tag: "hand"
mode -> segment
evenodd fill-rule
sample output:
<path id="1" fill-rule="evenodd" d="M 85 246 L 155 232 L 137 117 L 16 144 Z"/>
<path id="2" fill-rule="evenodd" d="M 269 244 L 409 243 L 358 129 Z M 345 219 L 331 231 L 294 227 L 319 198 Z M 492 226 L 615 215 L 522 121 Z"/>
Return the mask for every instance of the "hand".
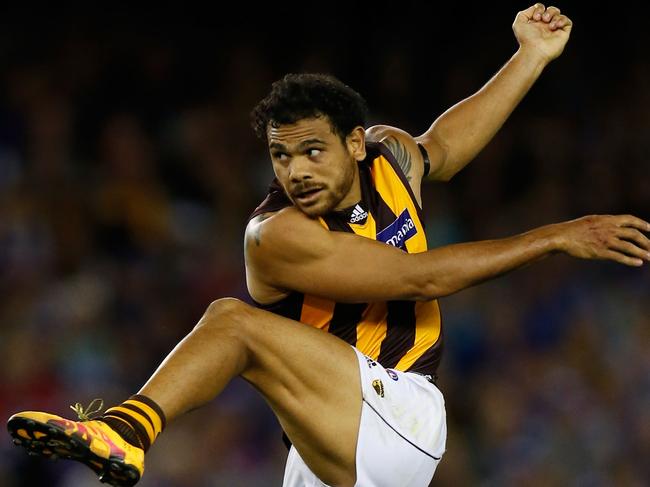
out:
<path id="1" fill-rule="evenodd" d="M 522 49 L 532 49 L 542 56 L 545 62 L 550 62 L 561 54 L 568 40 L 572 27 L 572 21 L 567 17 L 561 14 L 559 9 L 553 6 L 546 8 L 542 3 L 537 3 L 533 6 L 518 13 L 513 24 L 514 33 Z"/>
<path id="2" fill-rule="evenodd" d="M 630 215 L 619 215 L 615 216 L 603 215 L 593 215 L 574 220 L 557 224 L 560 239 L 559 249 L 572 256 L 585 259 L 605 259 L 636 267 L 643 265 L 643 261 L 650 261 L 650 241 L 642 232 L 650 233 L 650 223 Z"/>

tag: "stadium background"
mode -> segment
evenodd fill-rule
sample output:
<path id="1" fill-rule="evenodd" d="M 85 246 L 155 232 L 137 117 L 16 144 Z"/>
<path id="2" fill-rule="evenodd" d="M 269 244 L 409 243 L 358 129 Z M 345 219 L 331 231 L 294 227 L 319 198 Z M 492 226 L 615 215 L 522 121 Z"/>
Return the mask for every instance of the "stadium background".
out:
<path id="1" fill-rule="evenodd" d="M 371 105 L 372 123 L 389 123 L 419 134 L 446 108 L 477 90 L 517 49 L 510 25 L 523 4 L 441 4 L 406 1 L 396 5 L 357 2 L 304 5 L 236 6 L 235 11 L 214 14 L 193 6 L 127 9 L 2 7 L 0 33 L 0 417 L 28 408 L 73 415 L 67 405 L 101 397 L 110 405 L 135 392 L 176 342 L 192 328 L 211 299 L 229 295 L 246 298 L 241 236 L 247 215 L 262 198 L 271 173 L 265 148 L 248 127 L 248 111 L 284 72 L 313 71 L 333 73 L 362 93 Z M 609 263 L 576 261 L 559 256 L 441 301 L 447 340 L 440 381 L 447 398 L 449 425 L 448 451 L 432 485 L 644 485 L 650 478 L 650 275 L 648 269 L 629 269 Z M 430 246 L 511 235 L 540 225 L 595 213 L 632 213 L 650 219 L 650 38 L 646 15 L 640 10 L 559 5 L 577 24 L 565 52 L 547 71 L 491 144 L 452 182 L 425 186 L 424 196 Z M 268 486 L 280 483 L 285 454 L 276 420 L 249 385 L 236 380 L 216 402 L 173 423 L 152 449 L 141 486 Z M 13 447 L 6 432 L 0 436 L 0 484 L 9 487 L 98 485 L 91 472 L 73 463 L 36 461 Z"/>

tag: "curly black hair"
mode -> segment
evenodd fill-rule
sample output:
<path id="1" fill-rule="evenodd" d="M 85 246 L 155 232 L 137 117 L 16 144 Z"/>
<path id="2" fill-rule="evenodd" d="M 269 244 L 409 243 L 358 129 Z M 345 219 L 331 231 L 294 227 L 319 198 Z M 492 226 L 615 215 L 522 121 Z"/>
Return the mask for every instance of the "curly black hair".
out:
<path id="1" fill-rule="evenodd" d="M 257 136 L 262 140 L 266 140 L 269 123 L 273 126 L 292 124 L 304 119 L 324 116 L 328 118 L 335 133 L 344 141 L 346 136 L 357 126 L 365 126 L 368 113 L 368 108 L 365 100 L 354 90 L 331 75 L 319 74 L 287 74 L 280 80 L 273 83 L 270 94 L 258 103 L 251 113 L 252 126 Z"/>

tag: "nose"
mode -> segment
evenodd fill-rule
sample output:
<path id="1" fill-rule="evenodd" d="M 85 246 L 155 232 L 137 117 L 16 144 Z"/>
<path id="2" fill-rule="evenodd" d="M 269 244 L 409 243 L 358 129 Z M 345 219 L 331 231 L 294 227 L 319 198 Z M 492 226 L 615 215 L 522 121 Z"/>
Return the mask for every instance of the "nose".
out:
<path id="1" fill-rule="evenodd" d="M 291 181 L 295 183 L 310 179 L 312 178 L 311 169 L 311 164 L 308 158 L 304 157 L 296 157 L 292 159 L 289 170 L 289 177 Z"/>

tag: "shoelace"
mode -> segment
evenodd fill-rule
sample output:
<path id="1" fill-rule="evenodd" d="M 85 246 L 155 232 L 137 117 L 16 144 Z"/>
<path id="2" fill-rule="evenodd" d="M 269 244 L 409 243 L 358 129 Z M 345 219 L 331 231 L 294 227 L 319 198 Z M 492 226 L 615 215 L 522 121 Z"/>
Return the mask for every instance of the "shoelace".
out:
<path id="1" fill-rule="evenodd" d="M 102 410 L 104 405 L 103 400 L 99 398 L 96 398 L 91 401 L 89 405 L 85 408 L 80 403 L 76 403 L 73 407 L 71 404 L 70 408 L 75 411 L 80 421 L 88 421 L 92 419 L 92 416 L 96 415 Z M 99 403 L 98 407 L 94 407 L 95 403 Z"/>

